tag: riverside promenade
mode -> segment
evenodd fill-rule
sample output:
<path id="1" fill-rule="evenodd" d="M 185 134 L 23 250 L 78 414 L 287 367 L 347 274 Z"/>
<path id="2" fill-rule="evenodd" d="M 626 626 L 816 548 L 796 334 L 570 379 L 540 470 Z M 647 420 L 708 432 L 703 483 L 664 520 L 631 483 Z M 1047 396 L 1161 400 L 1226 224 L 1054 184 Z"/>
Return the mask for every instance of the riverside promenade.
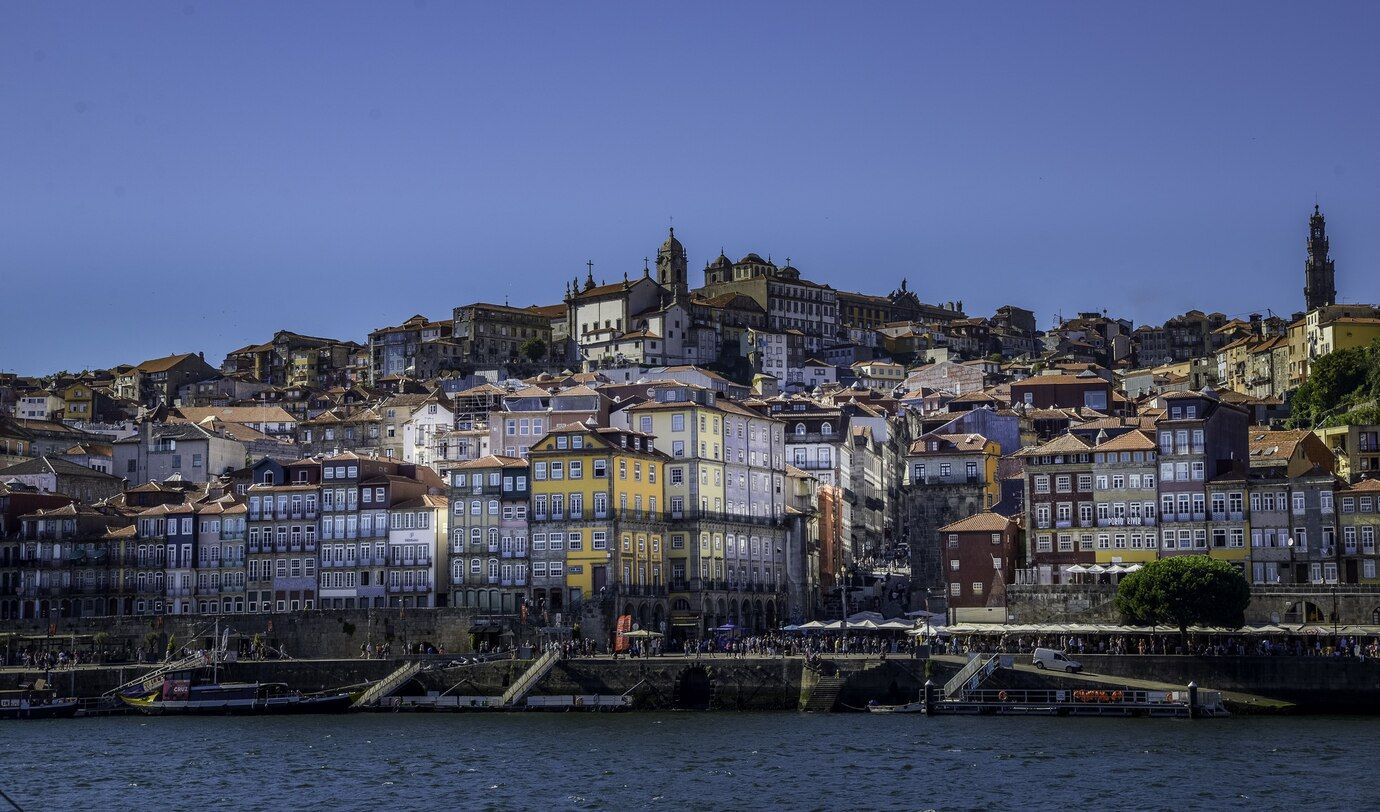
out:
<path id="1" fill-rule="evenodd" d="M 648 657 L 575 656 L 558 660 L 532 687 L 531 695 L 628 695 L 634 709 L 785 710 L 842 710 L 863 708 L 870 702 L 893 704 L 915 700 L 927 679 L 940 686 L 967 663 L 963 655 L 938 655 L 925 659 L 901 655 L 830 655 L 819 657 L 672 654 Z M 1178 655 L 1081 655 L 1084 672 L 1073 676 L 1034 670 L 1027 654 L 1011 654 L 1011 668 L 998 670 L 992 685 L 1011 688 L 1082 688 L 1090 684 L 1178 690 L 1190 683 L 1223 692 L 1234 713 L 1380 713 L 1380 660 L 1359 658 L 1205 657 Z M 380 681 L 408 659 L 418 661 L 423 669 L 397 692 L 404 697 L 436 694 L 499 697 L 531 667 L 532 659 L 495 659 L 484 661 L 448 656 L 404 658 L 239 661 L 221 666 L 221 680 L 284 683 L 298 690 L 317 691 Z M 44 678 L 62 693 L 94 698 L 152 670 L 156 665 L 126 663 L 38 671 L 15 667 L 0 669 L 0 688 Z"/>

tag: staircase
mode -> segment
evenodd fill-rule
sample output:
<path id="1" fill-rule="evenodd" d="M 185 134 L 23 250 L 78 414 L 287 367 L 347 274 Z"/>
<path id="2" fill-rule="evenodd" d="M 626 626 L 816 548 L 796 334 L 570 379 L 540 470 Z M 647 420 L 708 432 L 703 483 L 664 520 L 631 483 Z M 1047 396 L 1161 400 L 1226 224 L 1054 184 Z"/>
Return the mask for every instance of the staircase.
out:
<path id="1" fill-rule="evenodd" d="M 500 707 L 510 707 L 523 700 L 543 677 L 548 673 L 560 659 L 559 650 L 552 648 L 543 653 L 503 694 L 499 703 Z"/>
<path id="2" fill-rule="evenodd" d="M 106 692 L 106 696 L 119 694 L 135 686 L 141 686 L 144 691 L 152 691 L 161 684 L 161 678 L 167 674 L 178 671 L 201 667 L 210 663 L 209 657 L 197 654 L 164 664 L 145 674 L 124 683 Z"/>
<path id="3" fill-rule="evenodd" d="M 998 666 L 999 660 L 997 655 L 979 655 L 973 657 L 944 687 L 944 698 L 952 699 L 967 691 L 975 690 Z"/>
<path id="4" fill-rule="evenodd" d="M 369 686 L 352 705 L 352 709 L 358 709 L 377 705 L 381 700 L 391 695 L 398 690 L 421 671 L 422 667 L 421 663 L 416 661 L 408 661 L 379 681 Z"/>
<path id="5" fill-rule="evenodd" d="M 821 712 L 826 713 L 832 711 L 845 684 L 844 678 L 837 676 L 827 676 L 819 675 L 800 710 L 807 712 Z"/>

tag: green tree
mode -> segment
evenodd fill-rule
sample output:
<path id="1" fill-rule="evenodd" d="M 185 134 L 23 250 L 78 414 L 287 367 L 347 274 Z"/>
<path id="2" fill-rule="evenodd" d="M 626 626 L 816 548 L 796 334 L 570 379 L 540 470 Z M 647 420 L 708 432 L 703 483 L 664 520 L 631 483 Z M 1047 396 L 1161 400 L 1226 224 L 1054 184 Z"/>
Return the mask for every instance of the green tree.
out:
<path id="1" fill-rule="evenodd" d="M 1190 624 L 1237 628 L 1244 624 L 1244 612 L 1250 600 L 1250 586 L 1240 572 L 1227 562 L 1198 555 L 1189 555 L 1160 559 L 1145 565 L 1143 569 L 1122 578 L 1114 602 L 1127 624 L 1136 626 L 1163 625 L 1177 628 L 1184 637 Z"/>
<path id="2" fill-rule="evenodd" d="M 546 342 L 538 338 L 530 338 L 522 343 L 519 348 L 519 352 L 530 361 L 535 363 L 545 357 L 548 349 Z"/>
<path id="3" fill-rule="evenodd" d="M 1338 350 L 1319 357 L 1310 364 L 1307 380 L 1294 391 L 1290 400 L 1290 420 L 1293 427 L 1311 429 L 1325 420 L 1336 423 L 1338 414 L 1351 408 L 1364 405 L 1370 400 L 1380 397 L 1380 339 L 1367 346 Z"/>

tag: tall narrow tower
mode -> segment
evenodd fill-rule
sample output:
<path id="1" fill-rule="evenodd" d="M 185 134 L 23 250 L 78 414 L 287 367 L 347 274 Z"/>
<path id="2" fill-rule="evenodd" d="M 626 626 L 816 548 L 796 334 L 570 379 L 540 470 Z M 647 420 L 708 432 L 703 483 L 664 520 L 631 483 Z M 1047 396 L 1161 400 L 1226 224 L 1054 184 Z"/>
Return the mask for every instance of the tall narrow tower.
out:
<path id="1" fill-rule="evenodd" d="M 673 226 L 666 240 L 657 251 L 657 280 L 663 286 L 675 292 L 683 294 L 688 291 L 688 265 L 685 249 L 675 236 Z"/>
<path id="2" fill-rule="evenodd" d="M 1336 298 L 1334 264 L 1329 255 L 1329 241 L 1326 236 L 1324 216 L 1320 212 L 1319 206 L 1315 204 L 1315 210 L 1309 221 L 1308 254 L 1305 266 L 1305 286 L 1304 290 L 1306 310 L 1310 312 L 1320 307 L 1335 304 Z"/>

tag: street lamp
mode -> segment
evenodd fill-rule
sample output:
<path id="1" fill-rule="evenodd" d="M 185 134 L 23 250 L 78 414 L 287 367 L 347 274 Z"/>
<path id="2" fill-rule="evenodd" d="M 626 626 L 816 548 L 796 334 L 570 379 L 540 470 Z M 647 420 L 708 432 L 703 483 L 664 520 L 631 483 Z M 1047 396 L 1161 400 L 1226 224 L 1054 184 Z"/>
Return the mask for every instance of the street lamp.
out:
<path id="1" fill-rule="evenodd" d="M 1291 536 L 1287 538 L 1286 544 L 1289 552 L 1289 565 L 1290 583 L 1297 584 L 1298 580 L 1296 576 L 1295 559 L 1295 539 Z"/>

